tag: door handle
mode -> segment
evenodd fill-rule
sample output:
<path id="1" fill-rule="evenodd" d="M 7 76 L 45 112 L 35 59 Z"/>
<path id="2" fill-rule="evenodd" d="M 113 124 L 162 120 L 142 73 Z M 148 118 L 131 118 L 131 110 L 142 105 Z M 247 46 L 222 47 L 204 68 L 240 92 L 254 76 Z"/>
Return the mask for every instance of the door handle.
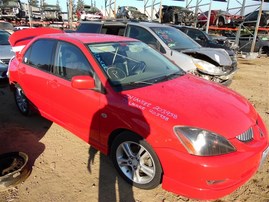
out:
<path id="1" fill-rule="evenodd" d="M 53 88 L 58 88 L 60 86 L 57 80 L 53 79 L 55 80 L 51 80 L 47 82 L 47 85 Z"/>

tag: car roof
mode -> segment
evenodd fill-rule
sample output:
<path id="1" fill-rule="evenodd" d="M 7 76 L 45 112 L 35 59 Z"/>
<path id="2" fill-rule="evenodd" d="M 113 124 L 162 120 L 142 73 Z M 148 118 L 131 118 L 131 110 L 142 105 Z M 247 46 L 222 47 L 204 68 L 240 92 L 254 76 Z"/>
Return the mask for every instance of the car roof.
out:
<path id="1" fill-rule="evenodd" d="M 115 20 L 111 21 L 107 20 L 105 21 L 101 21 L 95 20 L 97 21 L 80 21 L 80 24 L 97 24 L 108 25 L 106 24 L 111 25 L 126 25 L 126 21 L 113 21 Z"/>
<path id="2" fill-rule="evenodd" d="M 111 42 L 130 41 L 138 41 L 135 39 L 129 38 L 121 36 L 104 34 L 85 33 L 57 33 L 55 34 L 47 34 L 39 36 L 38 38 L 49 38 L 67 40 L 65 41 L 72 40 L 78 40 L 83 43 L 94 43 Z"/>

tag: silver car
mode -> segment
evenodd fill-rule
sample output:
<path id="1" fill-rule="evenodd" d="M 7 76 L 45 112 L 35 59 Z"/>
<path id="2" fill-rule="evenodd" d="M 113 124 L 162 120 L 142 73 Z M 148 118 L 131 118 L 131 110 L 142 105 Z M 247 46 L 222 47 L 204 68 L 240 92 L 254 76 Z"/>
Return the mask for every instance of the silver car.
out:
<path id="1" fill-rule="evenodd" d="M 156 23 L 146 22 L 128 22 L 125 32 L 125 36 L 137 39 L 142 41 L 157 50 L 170 59 L 187 72 L 194 74 L 207 80 L 213 81 L 224 85 L 229 86 L 232 81 L 233 76 L 237 70 L 236 63 L 233 63 L 227 52 L 223 49 L 217 48 L 212 48 L 202 47 L 196 42 L 188 36 L 182 32 L 168 25 Z"/>
<path id="2" fill-rule="evenodd" d="M 1 30 L 0 31 L 0 79 L 6 78 L 7 77 L 6 72 L 7 72 L 8 64 L 10 60 L 14 55 L 14 52 L 13 52 L 9 42 L 8 40 L 10 35 L 7 31 Z"/>

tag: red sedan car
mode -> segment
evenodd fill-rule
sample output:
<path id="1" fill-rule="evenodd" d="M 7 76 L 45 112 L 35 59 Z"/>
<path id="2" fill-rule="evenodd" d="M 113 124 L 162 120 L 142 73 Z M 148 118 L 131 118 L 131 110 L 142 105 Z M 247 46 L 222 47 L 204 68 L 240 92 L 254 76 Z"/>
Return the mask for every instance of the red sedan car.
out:
<path id="1" fill-rule="evenodd" d="M 246 182 L 258 170 L 268 153 L 268 134 L 264 122 L 251 104 L 237 93 L 219 85 L 188 74 L 157 52 L 145 44 L 137 40 L 118 36 L 72 33 L 56 33 L 61 31 L 38 28 L 30 31 L 25 30 L 14 33 L 10 39 L 11 43 L 18 52 L 15 58 L 11 62 L 9 68 L 9 76 L 10 86 L 14 90 L 15 98 L 18 108 L 22 114 L 28 115 L 31 109 L 37 109 L 41 115 L 69 130 L 105 154 L 110 156 L 120 175 L 128 182 L 137 187 L 145 189 L 151 189 L 162 183 L 163 188 L 174 193 L 197 199 L 214 199 L 222 197 L 230 193 Z M 57 32 L 53 34 L 39 34 Z"/>
<path id="2" fill-rule="evenodd" d="M 210 20 L 209 25 L 213 25 L 221 27 L 224 26 L 232 26 L 232 27 L 237 25 L 243 21 L 243 17 L 239 15 L 233 15 L 226 11 L 220 10 L 211 10 Z M 206 25 L 208 19 L 209 11 L 206 11 L 206 12 L 199 14 L 197 18 L 197 27 L 201 27 L 204 25 Z"/>

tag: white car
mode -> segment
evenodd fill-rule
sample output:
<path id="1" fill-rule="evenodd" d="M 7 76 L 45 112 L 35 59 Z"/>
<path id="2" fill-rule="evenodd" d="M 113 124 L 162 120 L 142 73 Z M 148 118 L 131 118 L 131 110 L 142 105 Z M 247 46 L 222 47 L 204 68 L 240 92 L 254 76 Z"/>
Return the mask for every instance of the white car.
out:
<path id="1" fill-rule="evenodd" d="M 95 14 L 87 13 L 84 11 L 82 11 L 80 18 L 82 20 L 96 20 L 104 18 L 100 15 Z"/>

